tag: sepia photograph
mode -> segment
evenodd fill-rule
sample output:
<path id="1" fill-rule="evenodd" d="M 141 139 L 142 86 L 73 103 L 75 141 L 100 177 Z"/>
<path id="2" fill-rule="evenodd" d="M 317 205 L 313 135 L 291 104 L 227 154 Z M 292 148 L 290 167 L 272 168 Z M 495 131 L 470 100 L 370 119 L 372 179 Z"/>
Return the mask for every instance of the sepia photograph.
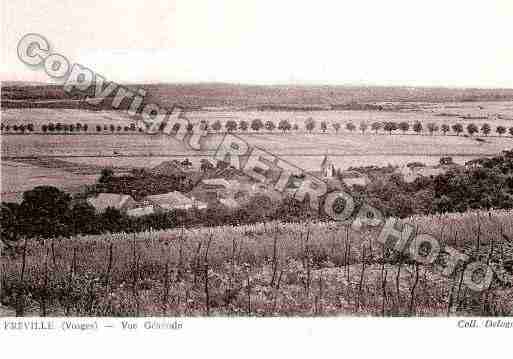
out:
<path id="1" fill-rule="evenodd" d="M 444 326 L 459 333 L 473 329 L 499 332 L 507 339 L 513 324 L 513 46 L 511 41 L 513 5 L 509 0 L 474 1 L 350 0 L 339 1 L 195 0 L 100 1 L 96 0 L 23 0 L 2 2 L 1 139 L 0 337 L 18 332 L 81 333 L 101 331 L 179 333 L 187 331 L 201 339 L 199 325 L 238 333 L 254 323 L 252 338 L 290 333 L 309 322 L 305 339 L 325 325 L 351 332 L 350 322 L 365 334 L 364 325 L 408 331 L 407 325 L 430 325 L 430 332 Z"/>

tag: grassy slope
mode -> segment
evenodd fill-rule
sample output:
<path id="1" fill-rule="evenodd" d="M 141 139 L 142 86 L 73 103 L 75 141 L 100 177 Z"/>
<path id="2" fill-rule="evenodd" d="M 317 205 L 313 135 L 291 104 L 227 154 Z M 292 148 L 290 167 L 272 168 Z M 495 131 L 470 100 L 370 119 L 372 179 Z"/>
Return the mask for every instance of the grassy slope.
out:
<path id="1" fill-rule="evenodd" d="M 170 315 L 240 315 L 438 315 L 513 315 L 513 292 L 504 282 L 513 278 L 501 270 L 486 295 L 478 295 L 458 286 L 459 278 L 444 278 L 424 266 L 418 266 L 419 282 L 411 295 L 417 272 L 411 263 L 398 264 L 394 256 L 383 257 L 382 247 L 375 241 L 377 230 L 355 232 L 335 223 L 297 224 L 268 223 L 259 225 L 235 227 L 202 228 L 189 231 L 175 230 L 128 235 L 116 234 L 47 241 L 43 243 L 29 242 L 27 250 L 27 263 L 24 283 L 19 283 L 22 255 L 1 258 L 5 265 L 3 303 L 15 307 L 17 288 L 23 287 L 30 295 L 25 302 L 26 313 L 39 314 L 42 305 L 49 314 L 81 316 Z M 513 212 L 477 212 L 468 214 L 413 218 L 408 221 L 440 239 L 441 243 L 454 247 L 473 258 L 489 262 L 496 269 L 513 257 Z"/>

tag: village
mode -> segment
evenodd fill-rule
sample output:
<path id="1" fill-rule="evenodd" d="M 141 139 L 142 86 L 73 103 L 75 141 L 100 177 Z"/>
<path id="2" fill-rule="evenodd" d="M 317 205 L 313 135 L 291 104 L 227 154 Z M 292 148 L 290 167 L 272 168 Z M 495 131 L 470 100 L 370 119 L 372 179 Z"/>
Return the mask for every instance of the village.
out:
<path id="1" fill-rule="evenodd" d="M 195 168 L 189 160 L 180 161 L 176 160 L 164 162 L 152 169 L 151 173 L 166 177 L 175 176 L 191 184 L 187 190 L 176 190 L 143 196 L 135 196 L 125 193 L 101 192 L 87 198 L 87 202 L 94 208 L 97 214 L 103 213 L 109 207 L 118 210 L 130 217 L 140 217 L 157 213 L 163 213 L 178 210 L 188 211 L 194 209 L 200 210 L 220 206 L 230 209 L 236 209 L 247 204 L 252 197 L 259 196 L 265 196 L 273 202 L 278 202 L 287 196 L 292 196 L 301 184 L 304 174 L 299 173 L 291 176 L 283 194 L 272 187 L 272 174 L 265 176 L 270 180 L 259 182 L 233 167 L 216 168 L 206 160 L 202 160 L 201 168 Z M 335 167 L 329 156 L 325 155 L 320 164 L 318 171 L 308 171 L 307 174 L 325 181 L 330 189 L 354 188 L 356 186 L 363 188 L 373 181 L 373 178 L 362 172 L 354 170 L 341 171 Z M 450 158 L 442 158 L 439 165 L 433 166 L 427 166 L 421 163 L 411 163 L 406 166 L 396 168 L 390 173 L 402 176 L 406 183 L 411 183 L 420 177 L 436 176 L 456 166 Z"/>
<path id="2" fill-rule="evenodd" d="M 130 217 L 136 217 L 178 210 L 204 209 L 220 205 L 230 209 L 235 209 L 246 204 L 253 197 L 258 195 L 267 197 L 273 202 L 277 202 L 288 196 L 293 196 L 300 185 L 304 174 L 299 173 L 291 177 L 285 191 L 281 193 L 274 189 L 271 183 L 273 175 L 265 176 L 271 180 L 264 182 L 259 182 L 233 167 L 221 168 L 215 168 L 205 160 L 200 168 L 196 168 L 186 159 L 182 161 L 175 160 L 161 163 L 150 171 L 155 175 L 174 176 L 192 183 L 192 189 L 185 191 L 176 190 L 163 193 L 148 195 L 138 199 L 129 194 L 123 193 L 101 192 L 94 196 L 87 197 L 87 201 L 95 210 L 98 214 L 103 212 L 109 207 L 118 210 Z M 365 175 L 356 171 L 338 171 L 327 154 L 320 163 L 319 171 L 308 171 L 308 175 L 314 176 L 327 182 L 330 188 L 340 189 L 345 186 L 352 187 L 356 185 L 365 187 L 371 180 Z"/>

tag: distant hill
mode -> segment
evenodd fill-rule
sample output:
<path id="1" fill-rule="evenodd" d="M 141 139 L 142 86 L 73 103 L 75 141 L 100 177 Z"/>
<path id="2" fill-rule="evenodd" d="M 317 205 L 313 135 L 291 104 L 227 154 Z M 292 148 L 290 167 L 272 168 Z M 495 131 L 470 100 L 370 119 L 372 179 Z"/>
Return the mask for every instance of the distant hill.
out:
<path id="1" fill-rule="evenodd" d="M 226 107 L 234 109 L 276 110 L 298 110 L 341 109 L 358 104 L 382 102 L 452 102 L 475 101 L 513 101 L 513 89 L 461 89 L 439 88 L 401 87 L 352 86 L 260 86 L 214 83 L 202 84 L 162 84 L 126 85 L 130 88 L 147 90 L 146 102 L 154 102 L 167 107 L 179 105 L 192 109 L 215 107 Z M 52 85 L 9 83 L 2 83 L 1 103 L 3 108 L 24 108 L 28 107 L 63 108 L 104 109 L 110 107 L 110 101 L 104 101 L 103 108 L 93 107 L 83 102 L 81 94 L 69 95 L 63 91 L 62 86 Z"/>

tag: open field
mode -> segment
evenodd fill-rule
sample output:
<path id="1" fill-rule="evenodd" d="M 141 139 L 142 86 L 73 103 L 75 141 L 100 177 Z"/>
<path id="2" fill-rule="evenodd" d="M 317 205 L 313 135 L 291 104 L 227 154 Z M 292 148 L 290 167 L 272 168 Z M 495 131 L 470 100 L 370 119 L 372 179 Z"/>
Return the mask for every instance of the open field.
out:
<path id="1" fill-rule="evenodd" d="M 102 124 L 104 123 L 125 126 L 130 124 L 130 119 L 127 114 L 121 111 L 91 111 L 76 109 L 60 109 L 38 108 L 32 109 L 2 109 L 2 124 L 7 125 L 22 124 L 33 123 L 37 129 L 42 125 L 50 122 L 57 123 L 59 122 L 64 123 L 74 124 L 78 122 L 92 126 L 98 123 Z"/>
<path id="2" fill-rule="evenodd" d="M 470 106 L 479 101 L 511 101 L 513 97 L 513 91 L 509 89 L 469 89 L 412 87 L 362 86 L 285 85 L 279 86 L 264 86 L 220 83 L 184 84 L 135 84 L 126 86 L 134 90 L 143 89 L 147 92 L 146 100 L 151 101 L 170 108 L 177 104 L 191 108 L 226 107 L 247 109 L 274 106 L 327 107 L 340 104 L 346 104 L 356 100 L 367 103 L 398 102 L 436 103 L 463 102 Z M 63 90 L 62 86 L 53 85 L 26 86 L 22 83 L 2 83 L 2 107 L 9 108 L 30 107 L 34 105 L 46 107 L 61 108 L 85 108 L 80 96 L 71 96 Z M 112 101 L 105 101 L 103 108 L 108 108 Z"/>
<path id="3" fill-rule="evenodd" d="M 354 133 L 328 134 L 277 134 L 263 133 L 259 134 L 240 134 L 252 145 L 257 146 L 282 157 L 308 170 L 317 169 L 322 157 L 327 153 L 332 157 L 337 167 L 345 168 L 347 163 L 353 166 L 354 160 L 360 163 L 377 165 L 396 164 L 405 164 L 413 158 L 432 157 L 435 163 L 441 155 L 459 157 L 464 161 L 481 156 L 492 155 L 512 147 L 513 139 L 508 137 L 487 137 L 484 142 L 478 142 L 474 139 L 461 136 L 451 136 L 364 134 Z M 2 147 L 2 157 L 39 157 L 50 156 L 85 163 L 118 166 L 146 166 L 149 162 L 157 164 L 168 157 L 190 157 L 193 161 L 213 155 L 223 137 L 223 134 L 210 134 L 204 143 L 204 150 L 198 151 L 192 150 L 171 136 L 162 134 L 152 135 L 104 135 L 100 136 L 64 135 L 13 135 L 3 136 Z"/>
<path id="4" fill-rule="evenodd" d="M 7 202 L 20 202 L 22 198 L 23 192 L 31 189 L 37 186 L 46 185 L 54 186 L 71 192 L 81 186 L 88 184 L 93 184 L 98 178 L 98 174 L 76 174 L 61 170 L 41 167 L 19 162 L 2 161 L 1 166 L 1 200 Z"/>
<path id="5" fill-rule="evenodd" d="M 489 263 L 496 273 L 490 289 L 480 293 L 474 292 L 460 285 L 460 271 L 452 279 L 441 276 L 430 267 L 412 264 L 384 251 L 381 245 L 375 241 L 378 231 L 373 229 L 356 232 L 336 223 L 316 223 L 294 224 L 270 223 L 236 227 L 231 226 L 132 234 L 118 234 L 40 241 L 21 242 L 2 257 L 3 266 L 2 279 L 4 289 L 0 301 L 22 315 L 81 316 L 181 316 L 211 315 L 292 316 L 375 315 L 380 316 L 513 315 L 512 273 L 504 270 L 511 261 L 513 253 L 513 214 L 509 211 L 489 211 L 452 215 L 412 218 L 405 220 L 417 226 L 419 233 L 431 233 L 444 245 L 448 245 L 468 255 L 472 259 Z"/>
<path id="6" fill-rule="evenodd" d="M 436 164 L 441 156 L 450 156 L 459 164 L 478 157 L 494 155 L 505 149 L 512 149 L 513 139 L 510 135 L 483 137 L 480 143 L 475 138 L 451 135 L 418 135 L 411 130 L 404 134 L 400 132 L 391 135 L 381 132 L 375 135 L 371 130 L 364 134 L 345 130 L 345 124 L 349 122 L 395 121 L 407 120 L 411 124 L 415 121 L 445 123 L 479 123 L 490 122 L 492 129 L 500 124 L 508 127 L 512 127 L 513 107 L 510 102 L 464 102 L 460 103 L 429 103 L 401 104 L 405 109 L 398 111 L 234 111 L 214 110 L 188 112 L 188 118 L 193 122 L 204 120 L 224 123 L 228 120 L 251 120 L 256 118 L 277 123 L 282 119 L 286 119 L 303 127 L 305 120 L 310 117 L 318 121 L 315 133 L 295 132 L 248 132 L 238 134 L 251 144 L 262 148 L 305 170 L 318 170 L 322 157 L 328 153 L 336 167 L 343 169 L 354 166 L 377 165 L 404 165 L 410 162 L 422 162 L 428 164 Z M 2 165 L 2 191 L 6 200 L 13 194 L 28 189 L 37 182 L 58 185 L 63 188 L 73 188 L 77 184 L 90 183 L 101 167 L 153 167 L 166 160 L 188 158 L 197 166 L 201 159 L 211 157 L 222 139 L 222 134 L 210 134 L 204 144 L 204 151 L 194 151 L 166 134 L 151 135 L 135 132 L 112 134 L 109 130 L 95 136 L 95 125 L 127 126 L 133 121 L 123 111 L 94 111 L 70 109 L 7 109 L 2 112 L 2 124 L 34 123 L 37 133 L 41 125 L 52 122 L 89 124 L 89 131 L 71 134 L 9 134 L 2 137 L 2 157 L 12 162 L 9 166 Z M 39 169 L 36 163 L 14 170 L 13 164 L 20 157 L 28 157 L 61 159 L 86 167 L 97 167 L 96 171 L 86 171 L 63 174 L 62 170 L 69 173 L 69 165 L 64 168 L 54 167 L 55 171 L 50 171 L 46 168 Z M 328 133 L 319 133 L 319 124 L 322 120 L 328 122 Z M 482 117 L 495 116 L 493 120 L 462 119 L 456 116 Z M 342 129 L 337 135 L 331 126 L 332 122 L 341 122 Z"/>

